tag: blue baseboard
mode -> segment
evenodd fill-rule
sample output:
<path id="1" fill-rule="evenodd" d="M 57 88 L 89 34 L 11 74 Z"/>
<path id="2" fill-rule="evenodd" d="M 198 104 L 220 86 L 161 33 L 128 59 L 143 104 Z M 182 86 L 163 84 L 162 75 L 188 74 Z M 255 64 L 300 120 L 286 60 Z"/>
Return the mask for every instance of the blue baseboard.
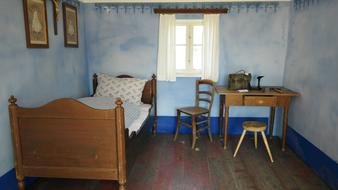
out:
<path id="1" fill-rule="evenodd" d="M 260 118 L 254 117 L 256 118 L 250 117 L 233 117 L 229 118 L 229 125 L 228 134 L 241 134 L 242 132 L 242 123 L 249 120 L 254 121 L 259 121 L 263 122 L 267 124 L 268 122 L 268 118 Z M 172 134 L 175 132 L 176 128 L 176 116 L 158 116 L 158 127 L 157 132 L 160 133 L 168 134 Z M 219 133 L 218 124 L 218 117 L 211 117 L 211 130 L 212 134 L 217 134 Z M 191 134 L 191 129 L 187 127 L 181 127 L 180 130 L 180 134 Z M 207 134 L 207 133 L 206 129 L 205 131 L 201 132 L 201 134 Z"/>
<path id="2" fill-rule="evenodd" d="M 319 176 L 332 188 L 335 190 L 338 190 L 338 164 L 324 153 L 320 150 L 314 145 L 303 137 L 290 127 L 288 129 L 286 140 L 288 146 L 291 149 Z"/>
<path id="3" fill-rule="evenodd" d="M 2 176 L 0 178 L 0 190 L 18 190 L 16 177 L 15 170 L 13 169 L 11 170 Z M 29 177 L 30 178 L 25 178 L 25 184 L 28 185 L 32 184 L 37 178 Z"/>

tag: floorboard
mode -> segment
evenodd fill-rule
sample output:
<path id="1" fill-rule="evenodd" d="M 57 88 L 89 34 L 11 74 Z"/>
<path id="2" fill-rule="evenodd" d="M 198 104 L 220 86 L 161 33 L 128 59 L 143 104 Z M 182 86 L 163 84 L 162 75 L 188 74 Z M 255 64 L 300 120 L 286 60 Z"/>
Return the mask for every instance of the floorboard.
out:
<path id="1" fill-rule="evenodd" d="M 318 177 L 290 150 L 282 153 L 279 139 L 274 139 L 269 141 L 271 149 L 275 162 L 271 163 L 261 138 L 259 138 L 258 149 L 254 148 L 253 138 L 249 136 L 245 138 L 236 158 L 232 157 L 239 138 L 237 135 L 230 138 L 228 147 L 225 151 L 222 147 L 222 143 L 218 137 L 214 136 L 214 141 L 210 142 L 207 136 L 200 136 L 197 142 L 195 150 L 191 149 L 191 137 L 188 135 L 180 135 L 176 142 L 172 141 L 173 135 L 158 135 L 150 140 L 137 158 L 135 163 L 128 178 L 127 185 L 128 190 L 137 190 L 141 189 L 154 190 L 217 190 L 221 189 L 242 190 L 325 190 L 330 188 Z M 107 181 L 87 180 L 45 179 L 40 179 L 27 189 L 32 190 L 117 190 L 118 186 L 116 182 Z"/>

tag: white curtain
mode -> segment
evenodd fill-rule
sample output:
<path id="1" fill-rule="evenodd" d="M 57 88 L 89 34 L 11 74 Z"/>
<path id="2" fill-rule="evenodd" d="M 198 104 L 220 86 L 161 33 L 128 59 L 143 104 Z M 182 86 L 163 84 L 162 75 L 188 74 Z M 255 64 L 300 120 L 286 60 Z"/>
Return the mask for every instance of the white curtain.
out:
<path id="1" fill-rule="evenodd" d="M 176 66 L 175 59 L 176 61 L 175 35 L 176 19 L 175 14 L 168 15 L 164 15 L 160 14 L 159 43 L 158 55 L 157 74 L 157 79 L 163 81 L 176 81 Z"/>
<path id="2" fill-rule="evenodd" d="M 204 17 L 204 22 L 203 55 L 203 60 L 202 79 L 209 79 L 214 81 L 217 82 L 219 78 L 219 14 L 205 14 Z"/>

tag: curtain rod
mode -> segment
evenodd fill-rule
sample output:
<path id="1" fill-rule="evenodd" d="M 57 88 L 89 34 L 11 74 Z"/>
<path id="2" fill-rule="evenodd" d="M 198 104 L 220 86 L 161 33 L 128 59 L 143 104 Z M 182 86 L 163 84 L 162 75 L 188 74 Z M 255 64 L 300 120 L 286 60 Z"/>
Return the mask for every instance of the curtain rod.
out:
<path id="1" fill-rule="evenodd" d="M 155 8 L 154 11 L 154 13 L 159 14 L 224 14 L 228 13 L 228 8 L 177 8 L 171 9 Z"/>

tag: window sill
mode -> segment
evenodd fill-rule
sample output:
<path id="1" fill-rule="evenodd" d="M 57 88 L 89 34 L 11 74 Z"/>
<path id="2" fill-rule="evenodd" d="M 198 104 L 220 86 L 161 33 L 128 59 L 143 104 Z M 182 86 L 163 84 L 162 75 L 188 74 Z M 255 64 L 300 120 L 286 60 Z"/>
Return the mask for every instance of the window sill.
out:
<path id="1" fill-rule="evenodd" d="M 191 74 L 185 73 L 176 73 L 176 77 L 193 77 L 191 78 L 197 77 L 201 77 L 201 74 L 197 74 L 195 73 Z"/>

